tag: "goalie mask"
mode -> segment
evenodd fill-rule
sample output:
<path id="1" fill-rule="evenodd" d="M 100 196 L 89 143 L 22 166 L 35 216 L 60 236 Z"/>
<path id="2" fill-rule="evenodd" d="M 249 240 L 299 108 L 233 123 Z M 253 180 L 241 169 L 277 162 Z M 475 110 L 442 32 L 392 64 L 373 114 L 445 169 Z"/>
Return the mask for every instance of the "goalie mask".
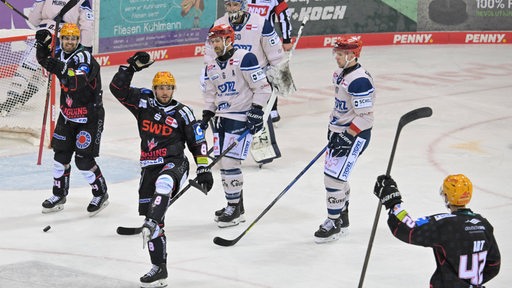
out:
<path id="1" fill-rule="evenodd" d="M 242 22 L 244 11 L 246 11 L 246 0 L 225 0 L 224 3 L 226 12 L 228 13 L 228 16 L 230 23 L 236 23 L 238 24 Z M 234 4 L 237 3 L 239 4 Z"/>
<path id="2" fill-rule="evenodd" d="M 156 102 L 161 106 L 166 106 L 171 102 L 175 88 L 176 88 L 176 82 L 174 77 L 172 73 L 165 71 L 157 72 L 154 77 L 152 83 L 153 91 L 155 98 Z"/>
<path id="3" fill-rule="evenodd" d="M 72 23 L 64 23 L 61 28 L 59 32 L 60 46 L 62 50 L 68 53 L 72 52 L 77 48 L 79 43 L 80 43 L 80 30 L 78 26 L 76 24 Z"/>
<path id="4" fill-rule="evenodd" d="M 471 182 L 465 175 L 461 174 L 455 175 L 450 175 L 445 178 L 442 186 L 440 190 L 440 194 L 444 197 L 446 205 L 449 209 L 449 205 L 458 206 L 463 206 L 467 205 L 470 201 L 472 196 L 473 187 Z"/>

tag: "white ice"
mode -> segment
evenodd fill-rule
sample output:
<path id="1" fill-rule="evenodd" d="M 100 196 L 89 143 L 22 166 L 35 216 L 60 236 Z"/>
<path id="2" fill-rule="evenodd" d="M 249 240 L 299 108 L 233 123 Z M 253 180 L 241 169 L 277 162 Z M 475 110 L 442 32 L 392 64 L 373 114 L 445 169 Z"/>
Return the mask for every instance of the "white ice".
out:
<path id="1" fill-rule="evenodd" d="M 216 246 L 211 240 L 217 235 L 231 240 L 243 232 L 253 221 L 325 146 L 327 121 L 333 102 L 331 76 L 336 67 L 330 49 L 304 49 L 296 51 L 291 66 L 298 91 L 288 98 L 278 100 L 282 119 L 275 130 L 283 157 L 260 169 L 250 158 L 244 162 L 246 222 L 236 227 L 219 229 L 213 221 L 213 212 L 225 205 L 218 169 L 214 169 L 215 186 L 207 196 L 192 188 L 170 208 L 166 216 L 168 248 L 169 287 L 357 287 L 378 202 L 372 192 L 376 176 L 385 173 L 398 121 L 401 115 L 417 107 L 431 106 L 434 116 L 409 124 L 402 130 L 391 173 L 402 192 L 407 210 L 416 217 L 446 211 L 437 190 L 447 174 L 464 173 L 472 180 L 475 188 L 470 208 L 488 218 L 494 227 L 503 258 L 501 272 L 487 287 L 510 287 L 512 280 L 511 270 L 512 234 L 509 223 L 512 212 L 512 132 L 512 50 L 510 45 L 434 45 L 430 46 L 384 46 L 364 47 L 360 61 L 375 78 L 377 90 L 373 135 L 368 149 L 359 160 L 351 177 L 350 234 L 334 243 L 319 245 L 313 242 L 313 233 L 326 217 L 325 196 L 323 185 L 323 156 L 312 167 L 233 248 Z M 97 160 L 108 182 L 111 205 L 95 217 L 89 218 L 85 209 L 92 196 L 89 188 L 75 167 L 72 172 L 72 186 L 64 211 L 46 216 L 41 213 L 41 202 L 51 195 L 53 151 L 45 148 L 43 166 L 36 166 L 37 147 L 22 141 L 0 139 L 0 200 L 0 287 L 138 287 L 138 279 L 151 268 L 148 253 L 143 249 L 141 236 L 119 236 L 115 232 L 117 226 L 140 226 L 143 220 L 137 213 L 137 203 L 139 139 L 134 118 L 109 92 L 108 85 L 118 67 L 102 68 L 106 121 L 101 154 Z M 432 249 L 405 244 L 391 236 L 382 211 L 363 287 L 426 287 L 435 266 Z M 134 76 L 133 85 L 150 87 L 152 76 L 159 70 L 170 70 L 176 76 L 178 88 L 175 98 L 192 107 L 197 115 L 201 116 L 202 102 L 198 81 L 202 58 L 186 58 L 159 62 Z M 47 233 L 41 231 L 47 224 L 53 227 Z"/>

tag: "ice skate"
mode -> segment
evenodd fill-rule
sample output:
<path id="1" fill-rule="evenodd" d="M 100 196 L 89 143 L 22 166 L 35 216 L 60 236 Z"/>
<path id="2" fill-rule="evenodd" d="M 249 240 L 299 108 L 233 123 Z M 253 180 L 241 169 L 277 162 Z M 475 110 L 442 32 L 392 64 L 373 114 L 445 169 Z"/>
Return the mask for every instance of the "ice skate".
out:
<path id="1" fill-rule="evenodd" d="M 140 287 L 144 288 L 153 287 L 167 287 L 167 279 L 168 275 L 167 271 L 166 264 L 160 264 L 160 266 L 154 265 L 153 265 L 152 269 L 143 276 L 140 279 Z"/>
<path id="2" fill-rule="evenodd" d="M 315 242 L 319 244 L 331 242 L 337 240 L 342 236 L 346 235 L 348 232 L 348 223 L 344 225 L 342 222 L 342 217 L 334 219 L 327 218 L 322 225 L 320 225 L 318 230 L 314 234 L 315 238 Z"/>
<path id="3" fill-rule="evenodd" d="M 240 213 L 239 222 L 244 222 L 246 221 L 244 216 L 245 212 L 243 201 L 243 196 L 241 195 L 239 203 L 240 205 Z M 215 211 L 215 214 L 214 221 L 217 222 L 219 221 L 219 217 L 223 214 L 226 208 L 225 207 Z"/>
<path id="4" fill-rule="evenodd" d="M 42 208 L 42 213 L 47 213 L 58 212 L 64 209 L 64 205 L 66 202 L 66 197 L 64 196 L 60 196 L 52 195 L 51 197 L 47 199 L 42 203 L 43 209 Z"/>
<path id="5" fill-rule="evenodd" d="M 241 205 L 242 204 L 239 203 L 235 204 L 228 204 L 224 209 L 223 213 L 218 217 L 218 222 L 217 220 L 218 227 L 222 228 L 234 226 L 238 225 L 241 221 L 241 213 L 240 208 L 241 210 Z"/>
<path id="6" fill-rule="evenodd" d="M 104 193 L 103 195 L 98 196 L 94 196 L 87 208 L 87 210 L 90 214 L 88 215 L 91 217 L 96 215 L 97 214 L 106 207 L 107 207 L 109 203 L 108 199 L 109 197 L 108 193 Z"/>

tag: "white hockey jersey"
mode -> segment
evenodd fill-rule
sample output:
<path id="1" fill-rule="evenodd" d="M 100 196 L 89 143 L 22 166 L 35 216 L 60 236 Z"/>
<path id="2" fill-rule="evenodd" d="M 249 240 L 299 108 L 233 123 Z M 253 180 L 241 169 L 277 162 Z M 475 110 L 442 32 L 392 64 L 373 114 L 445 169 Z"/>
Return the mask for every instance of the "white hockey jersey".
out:
<path id="1" fill-rule="evenodd" d="M 359 63 L 354 66 L 346 69 L 337 69 L 333 75 L 333 83 L 335 86 L 335 104 L 330 116 L 329 130 L 340 133 L 346 130 L 350 126 L 358 132 L 372 128 L 374 119 L 373 112 L 376 94 L 372 77 Z"/>
<path id="2" fill-rule="evenodd" d="M 269 21 L 257 14 L 245 13 L 245 20 L 242 24 L 234 25 L 230 23 L 227 13 L 223 16 L 215 21 L 214 26 L 222 24 L 227 24 L 232 26 L 235 32 L 235 36 L 234 47 L 250 51 L 255 54 L 258 60 L 260 67 L 264 68 L 268 65 L 274 66 L 281 62 L 285 55 L 282 47 L 282 43 L 273 26 Z M 216 54 L 207 41 L 205 52 L 205 64 L 210 62 L 216 58 Z"/>
<path id="3" fill-rule="evenodd" d="M 89 0 L 80 0 L 77 4 L 66 13 L 63 18 L 63 23 L 74 23 L 78 25 L 81 31 L 81 37 L 80 42 L 83 46 L 92 47 L 94 42 L 94 14 Z M 45 28 L 54 31 L 55 22 L 54 19 L 69 0 L 36 0 L 28 16 L 30 23 L 39 28 Z"/>
<path id="4" fill-rule="evenodd" d="M 232 57 L 225 61 L 213 60 L 205 68 L 204 82 L 202 88 L 205 101 L 205 109 L 211 111 L 216 112 L 216 116 L 242 121 L 246 121 L 246 112 L 251 109 L 253 103 L 264 107 L 270 98 L 271 90 L 270 86 L 266 79 L 266 75 L 263 69 L 259 66 L 258 61 L 254 54 L 242 49 L 236 49 Z"/>

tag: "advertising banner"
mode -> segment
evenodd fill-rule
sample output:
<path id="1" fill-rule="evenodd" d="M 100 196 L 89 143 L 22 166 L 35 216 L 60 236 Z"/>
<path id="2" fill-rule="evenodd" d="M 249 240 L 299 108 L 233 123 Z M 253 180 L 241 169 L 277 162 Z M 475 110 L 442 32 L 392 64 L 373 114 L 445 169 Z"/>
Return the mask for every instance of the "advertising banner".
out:
<path id="1" fill-rule="evenodd" d="M 215 1 L 193 0 L 120 0 L 118 1 L 100 1 L 99 53 L 111 52 L 180 45 L 204 42 L 209 28 L 214 21 L 217 12 Z"/>

